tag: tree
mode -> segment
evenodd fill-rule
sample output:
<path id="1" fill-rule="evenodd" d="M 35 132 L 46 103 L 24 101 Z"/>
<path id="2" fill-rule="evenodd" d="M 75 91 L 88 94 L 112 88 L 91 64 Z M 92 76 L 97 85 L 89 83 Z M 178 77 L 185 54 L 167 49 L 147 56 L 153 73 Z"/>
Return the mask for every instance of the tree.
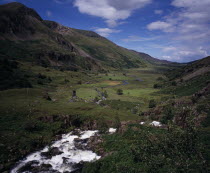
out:
<path id="1" fill-rule="evenodd" d="M 123 90 L 122 89 L 118 89 L 117 92 L 118 95 L 123 95 Z"/>
<path id="2" fill-rule="evenodd" d="M 108 98 L 108 94 L 106 90 L 104 92 L 104 97 L 107 98 Z"/>
<path id="3" fill-rule="evenodd" d="M 121 122 L 119 116 L 115 116 L 114 121 L 114 127 L 117 128 L 118 131 L 121 126 Z"/>

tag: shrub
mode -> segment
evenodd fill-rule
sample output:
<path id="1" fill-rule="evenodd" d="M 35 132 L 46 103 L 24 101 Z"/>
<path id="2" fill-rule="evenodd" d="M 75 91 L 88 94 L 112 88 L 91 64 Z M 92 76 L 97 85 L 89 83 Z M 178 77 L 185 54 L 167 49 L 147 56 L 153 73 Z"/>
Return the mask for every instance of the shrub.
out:
<path id="1" fill-rule="evenodd" d="M 162 77 L 158 77 L 157 79 L 158 81 L 162 81 L 164 79 Z"/>
<path id="2" fill-rule="evenodd" d="M 37 77 L 41 79 L 45 79 L 46 77 L 46 76 L 41 74 L 40 72 Z"/>
<path id="3" fill-rule="evenodd" d="M 94 99 L 94 102 L 98 102 L 99 100 L 98 96 L 97 98 L 96 96 Z"/>
<path id="4" fill-rule="evenodd" d="M 43 83 L 40 79 L 39 81 L 38 79 L 37 84 L 42 85 L 43 85 Z"/>
<path id="5" fill-rule="evenodd" d="M 82 83 L 82 81 L 78 81 L 77 84 L 81 85 Z"/>
<path id="6" fill-rule="evenodd" d="M 172 86 L 176 86 L 177 85 L 176 81 L 174 81 L 171 83 Z"/>
<path id="7" fill-rule="evenodd" d="M 64 80 L 65 83 L 68 83 L 71 82 L 67 79 Z"/>
<path id="8" fill-rule="evenodd" d="M 123 90 L 122 89 L 118 89 L 117 92 L 118 95 L 123 95 Z"/>
<path id="9" fill-rule="evenodd" d="M 118 129 L 121 127 L 121 122 L 119 116 L 115 116 L 114 121 L 114 127 Z"/>
<path id="10" fill-rule="evenodd" d="M 138 108 L 136 107 L 132 109 L 132 113 L 134 114 L 137 114 L 138 110 Z"/>
<path id="11" fill-rule="evenodd" d="M 52 81 L 51 77 L 48 77 L 48 81 L 51 82 Z"/>
<path id="12" fill-rule="evenodd" d="M 174 111 L 172 106 L 167 106 L 164 108 L 163 115 L 163 116 L 160 121 L 162 122 L 160 123 L 167 124 L 169 120 L 170 121 L 173 119 L 174 115 Z"/>
<path id="13" fill-rule="evenodd" d="M 108 94 L 106 90 L 104 92 L 104 97 L 107 98 L 108 98 Z"/>
<path id="14" fill-rule="evenodd" d="M 156 107 L 156 102 L 153 98 L 153 100 L 150 100 L 149 103 L 149 108 L 153 108 Z"/>
<path id="15" fill-rule="evenodd" d="M 161 88 L 163 86 L 159 84 L 154 84 L 154 86 L 152 87 L 157 88 Z"/>

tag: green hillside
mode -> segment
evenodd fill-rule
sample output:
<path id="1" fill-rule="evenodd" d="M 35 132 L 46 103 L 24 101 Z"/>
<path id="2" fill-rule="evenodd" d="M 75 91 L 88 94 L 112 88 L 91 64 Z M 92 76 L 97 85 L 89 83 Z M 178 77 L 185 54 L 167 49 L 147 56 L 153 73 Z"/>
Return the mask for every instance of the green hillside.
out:
<path id="1" fill-rule="evenodd" d="M 50 66 L 59 68 L 63 68 L 71 70 L 77 70 L 81 69 L 88 70 L 105 70 L 111 68 L 122 68 L 145 67 L 151 64 L 151 62 L 144 58 L 138 53 L 118 46 L 110 41 L 91 31 L 87 31 L 69 28 L 56 23 L 57 22 L 45 21 L 33 10 L 17 2 L 0 6 L 0 27 L 1 25 L 0 40 L 1 47 L 0 54 L 10 57 L 12 59 L 35 62 L 40 65 L 45 66 Z"/>
<path id="2" fill-rule="evenodd" d="M 66 27 L 52 21 L 43 20 L 35 11 L 19 3 L 15 2 L 0 6 L 0 136 L 0 172 L 7 173 L 29 154 L 49 146 L 49 152 L 42 152 L 44 160 L 49 157 L 56 160 L 60 147 L 51 148 L 52 141 L 60 140 L 62 135 L 70 132 L 77 136 L 79 131 L 98 130 L 99 134 L 88 139 L 75 138 L 73 151 L 84 150 L 83 141 L 88 149 L 101 156 L 99 160 L 92 162 L 83 161 L 75 165 L 75 173 L 165 173 L 200 172 L 205 173 L 210 171 L 210 94 L 210 57 L 186 64 L 180 64 L 156 59 L 147 54 L 123 48 L 94 32 Z M 37 166 L 37 162 L 32 160 L 18 170 L 21 172 L 60 172 L 53 169 L 51 162 Z M 71 166 L 72 162 L 63 156 L 58 162 L 63 166 Z M 109 133 L 109 128 L 116 128 L 116 133 Z M 160 125 L 155 127 L 154 122 Z"/>

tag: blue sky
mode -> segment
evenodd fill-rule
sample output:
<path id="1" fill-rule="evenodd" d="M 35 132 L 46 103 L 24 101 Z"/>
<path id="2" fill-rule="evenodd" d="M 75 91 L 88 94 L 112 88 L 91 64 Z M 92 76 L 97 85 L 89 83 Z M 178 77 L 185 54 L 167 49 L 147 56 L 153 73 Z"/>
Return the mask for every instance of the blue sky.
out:
<path id="1" fill-rule="evenodd" d="M 210 53 L 210 0 L 127 0 L 16 0 L 36 10 L 44 20 L 52 20 L 69 27 L 94 31 L 109 39 L 119 45 L 134 50 L 147 53 L 156 58 L 179 62 L 188 62 L 208 56 Z M 13 2 L 13 0 L 1 0 L 1 4 L 9 2 Z"/>

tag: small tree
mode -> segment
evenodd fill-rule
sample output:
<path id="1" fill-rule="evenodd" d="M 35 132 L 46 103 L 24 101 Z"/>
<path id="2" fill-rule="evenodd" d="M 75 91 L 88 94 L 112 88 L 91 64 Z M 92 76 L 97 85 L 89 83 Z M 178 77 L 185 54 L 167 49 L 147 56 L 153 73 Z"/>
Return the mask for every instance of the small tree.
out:
<path id="1" fill-rule="evenodd" d="M 107 98 L 108 98 L 108 94 L 106 90 L 104 92 L 104 97 Z"/>
<path id="2" fill-rule="evenodd" d="M 96 96 L 94 99 L 94 102 L 98 102 L 99 100 L 100 99 Z"/>
<path id="3" fill-rule="evenodd" d="M 117 92 L 118 95 L 123 95 L 123 90 L 122 89 L 118 89 Z"/>
<path id="4" fill-rule="evenodd" d="M 115 116 L 114 121 L 114 127 L 117 128 L 118 131 L 121 126 L 121 122 L 119 116 Z"/>

